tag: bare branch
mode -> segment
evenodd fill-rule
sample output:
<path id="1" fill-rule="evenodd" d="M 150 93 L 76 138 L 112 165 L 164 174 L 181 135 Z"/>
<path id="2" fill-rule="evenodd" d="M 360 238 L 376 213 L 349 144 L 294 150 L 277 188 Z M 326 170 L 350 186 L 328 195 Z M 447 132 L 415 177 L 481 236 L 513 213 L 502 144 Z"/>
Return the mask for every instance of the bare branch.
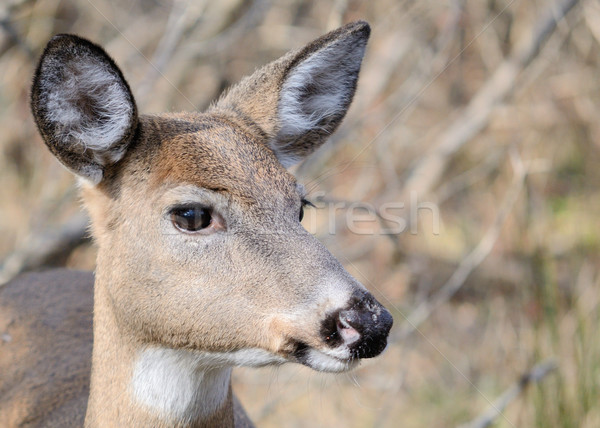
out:
<path id="1" fill-rule="evenodd" d="M 27 240 L 22 248 L 18 249 L 7 257 L 0 268 L 0 287 L 21 273 L 27 271 L 38 269 L 45 266 L 55 265 L 62 265 L 74 248 L 89 240 L 87 230 L 89 222 L 88 218 L 84 213 L 80 213 L 70 218 L 59 230 L 51 230 L 39 235 L 34 235 L 31 239 Z"/>
<path id="2" fill-rule="evenodd" d="M 500 103 L 512 92 L 519 74 L 538 54 L 543 44 L 556 27 L 558 22 L 577 4 L 578 0 L 563 0 L 558 5 L 543 16 L 534 27 L 530 36 L 520 41 L 513 50 L 509 56 L 479 90 L 466 107 L 441 135 L 437 144 L 432 148 L 431 152 L 420 159 L 412 169 L 411 173 L 405 185 L 404 195 L 416 191 L 419 195 L 429 193 L 441 178 L 451 157 L 455 153 L 467 142 L 485 128 L 495 107 Z"/>
<path id="3" fill-rule="evenodd" d="M 460 289 L 474 269 L 482 263 L 492 250 L 499 236 L 506 219 L 523 187 L 528 172 L 524 166 L 517 152 L 513 149 L 511 157 L 514 173 L 513 183 L 507 191 L 493 223 L 479 243 L 461 262 L 452 275 L 437 293 L 430 299 L 423 302 L 408 316 L 399 333 L 400 340 L 404 339 L 418 328 L 431 314 L 434 310 L 447 301 Z"/>
<path id="4" fill-rule="evenodd" d="M 168 19 L 166 29 L 150 61 L 151 66 L 148 69 L 139 87 L 137 95 L 140 104 L 143 104 L 145 99 L 150 94 L 154 84 L 165 68 L 172 56 L 192 17 L 189 12 L 190 2 L 175 1 Z M 194 5 L 197 10 L 202 11 L 207 3 L 205 1 Z"/>
<path id="5" fill-rule="evenodd" d="M 468 423 L 462 425 L 458 428 L 484 428 L 490 426 L 494 421 L 505 409 L 510 403 L 522 393 L 529 384 L 539 382 L 550 373 L 557 369 L 558 365 L 555 359 L 549 359 L 536 365 L 529 371 L 522 375 L 520 379 L 498 397 L 480 416 Z"/>

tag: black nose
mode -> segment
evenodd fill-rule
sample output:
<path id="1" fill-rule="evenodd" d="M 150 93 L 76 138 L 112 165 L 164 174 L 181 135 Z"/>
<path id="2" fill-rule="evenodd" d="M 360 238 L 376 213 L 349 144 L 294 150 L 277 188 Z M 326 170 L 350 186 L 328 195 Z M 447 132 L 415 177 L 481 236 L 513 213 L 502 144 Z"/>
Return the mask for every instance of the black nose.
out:
<path id="1" fill-rule="evenodd" d="M 370 293 L 362 292 L 354 295 L 347 308 L 331 313 L 323 323 L 322 332 L 325 342 L 333 348 L 346 343 L 355 358 L 370 358 L 379 355 L 387 345 L 387 338 L 393 323 L 393 317 Z"/>

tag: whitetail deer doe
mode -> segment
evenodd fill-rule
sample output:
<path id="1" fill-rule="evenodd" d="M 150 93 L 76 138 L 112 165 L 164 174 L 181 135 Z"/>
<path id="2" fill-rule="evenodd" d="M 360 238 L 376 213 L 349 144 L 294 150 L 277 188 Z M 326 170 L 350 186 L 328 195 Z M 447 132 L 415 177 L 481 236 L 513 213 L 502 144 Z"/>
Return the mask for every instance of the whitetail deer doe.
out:
<path id="1" fill-rule="evenodd" d="M 232 366 L 258 366 L 297 362 L 319 371 L 340 372 L 354 368 L 361 359 L 377 356 L 384 350 L 393 318 L 300 223 L 305 202 L 302 188 L 286 169 L 318 148 L 340 124 L 352 100 L 370 28 L 366 22 L 355 22 L 332 32 L 266 66 L 232 88 L 206 112 L 138 116 L 132 93 L 119 68 L 99 46 L 73 35 L 56 35 L 45 49 L 34 78 L 31 101 L 36 123 L 49 149 L 78 178 L 98 249 L 96 274 L 61 270 L 26 275 L 3 287 L 0 296 L 0 426 L 176 427 L 199 426 L 253 426 L 231 391 L 230 376 Z"/>

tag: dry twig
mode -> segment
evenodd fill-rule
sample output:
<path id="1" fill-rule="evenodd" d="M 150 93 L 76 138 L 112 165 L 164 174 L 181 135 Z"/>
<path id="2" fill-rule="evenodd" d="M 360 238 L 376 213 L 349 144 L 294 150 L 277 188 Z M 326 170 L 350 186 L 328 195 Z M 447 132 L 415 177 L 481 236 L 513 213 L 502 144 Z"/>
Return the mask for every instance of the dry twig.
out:
<path id="1" fill-rule="evenodd" d="M 516 150 L 511 150 L 511 159 L 514 172 L 513 183 L 507 191 L 493 223 L 476 247 L 464 258 L 452 275 L 434 296 L 420 304 L 406 319 L 400 330 L 399 335 L 401 341 L 417 329 L 431 314 L 434 310 L 447 301 L 460 289 L 474 269 L 482 263 L 492 250 L 499 236 L 506 219 L 523 187 L 526 177 L 529 172 L 523 164 Z"/>
<path id="2" fill-rule="evenodd" d="M 510 93 L 520 72 L 529 64 L 539 51 L 541 46 L 558 23 L 579 0 L 563 0 L 556 10 L 549 11 L 536 25 L 531 38 L 518 44 L 510 56 L 476 94 L 464 111 L 443 134 L 440 140 L 431 153 L 418 162 L 407 181 L 403 194 L 408 195 L 416 191 L 418 195 L 428 193 L 438 181 L 454 153 L 487 125 L 491 113 L 496 105 Z M 522 188 L 528 171 L 524 168 L 521 160 L 514 151 L 511 158 L 515 175 L 512 186 L 507 192 L 492 226 L 488 230 L 479 243 L 461 262 L 451 277 L 434 296 L 417 307 L 407 318 L 399 333 L 401 341 L 417 329 L 431 314 L 439 306 L 450 299 L 462 286 L 468 277 L 483 261 L 489 254 L 498 238 L 500 231 Z"/>
<path id="3" fill-rule="evenodd" d="M 150 61 L 150 65 L 138 89 L 137 93 L 138 103 L 143 104 L 146 97 L 151 93 L 152 87 L 165 68 L 172 56 L 190 20 L 189 6 L 189 2 L 184 2 L 176 1 L 173 6 L 167 22 L 167 27 Z M 205 1 L 195 5 L 198 10 L 203 10 L 205 6 Z"/>
<path id="4" fill-rule="evenodd" d="M 531 370 L 521 376 L 519 380 L 498 397 L 480 416 L 468 423 L 462 425 L 458 428 L 484 428 L 490 426 L 494 421 L 514 399 L 518 397 L 525 389 L 530 384 L 539 382 L 550 373 L 557 369 L 557 362 L 553 359 L 549 359 L 538 364 L 531 368 Z"/>
<path id="5" fill-rule="evenodd" d="M 542 45 L 554 30 L 561 19 L 577 4 L 578 0 L 563 0 L 556 7 L 548 11 L 538 22 L 535 26 L 530 37 L 522 40 L 518 43 L 509 56 L 479 90 L 466 107 L 441 135 L 430 153 L 421 158 L 414 166 L 404 188 L 404 194 L 408 195 L 412 192 L 422 195 L 429 193 L 441 178 L 452 156 L 472 138 L 484 129 L 489 122 L 491 114 L 496 106 L 504 100 L 512 91 L 518 76 L 537 55 Z"/>
<path id="6" fill-rule="evenodd" d="M 40 234 L 34 235 L 25 244 L 22 248 L 15 251 L 6 258 L 0 268 L 0 287 L 22 272 L 33 270 L 52 265 L 62 265 L 66 260 L 72 251 L 76 247 L 89 240 L 87 230 L 89 222 L 87 215 L 80 213 L 70 218 L 59 230 L 50 230 Z"/>

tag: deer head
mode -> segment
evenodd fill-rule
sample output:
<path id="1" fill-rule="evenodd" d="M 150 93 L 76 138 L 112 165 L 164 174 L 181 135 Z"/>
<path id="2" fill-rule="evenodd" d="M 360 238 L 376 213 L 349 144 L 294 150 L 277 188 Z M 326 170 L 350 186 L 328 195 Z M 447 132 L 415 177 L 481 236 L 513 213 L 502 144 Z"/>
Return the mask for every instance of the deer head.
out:
<path id="1" fill-rule="evenodd" d="M 320 371 L 338 372 L 353 368 L 361 358 L 372 358 L 383 351 L 392 322 L 391 315 L 301 224 L 305 194 L 293 175 L 287 169 L 317 149 L 337 129 L 352 101 L 370 29 L 367 23 L 355 22 L 330 33 L 260 69 L 232 88 L 205 113 L 138 115 L 134 97 L 120 70 L 101 47 L 73 35 L 56 35 L 47 46 L 36 72 L 32 94 L 32 112 L 45 142 L 54 155 L 78 177 L 99 249 L 95 293 L 95 351 L 123 345 L 139 353 L 149 349 L 192 350 L 202 366 L 264 365 L 295 361 Z"/>

